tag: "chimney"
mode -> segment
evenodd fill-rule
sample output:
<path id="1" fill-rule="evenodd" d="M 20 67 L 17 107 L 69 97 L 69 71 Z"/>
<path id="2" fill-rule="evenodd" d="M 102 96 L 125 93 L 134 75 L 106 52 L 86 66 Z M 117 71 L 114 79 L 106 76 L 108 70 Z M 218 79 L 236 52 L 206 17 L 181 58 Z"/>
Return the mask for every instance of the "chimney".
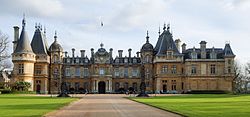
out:
<path id="1" fill-rule="evenodd" d="M 137 57 L 139 57 L 139 54 L 140 52 L 135 53 L 137 54 Z"/>
<path id="2" fill-rule="evenodd" d="M 180 39 L 176 39 L 175 42 L 175 44 L 179 52 L 180 52 L 180 41 L 181 43 Z"/>
<path id="3" fill-rule="evenodd" d="M 69 56 L 68 55 L 68 52 L 67 51 L 63 52 L 65 53 L 65 57 Z"/>
<path id="4" fill-rule="evenodd" d="M 201 55 L 201 59 L 206 59 L 206 43 L 208 42 L 204 41 L 201 41 L 200 43 Z"/>
<path id="5" fill-rule="evenodd" d="M 119 57 L 120 57 L 121 59 L 122 55 L 123 50 L 118 50 Z"/>
<path id="6" fill-rule="evenodd" d="M 74 59 L 75 55 L 75 50 L 76 49 L 72 48 L 72 56 Z"/>
<path id="7" fill-rule="evenodd" d="M 110 57 L 111 58 L 112 58 L 112 54 L 113 50 L 112 48 L 109 49 L 110 53 L 109 51 Z"/>
<path id="8" fill-rule="evenodd" d="M 132 49 L 130 47 L 128 50 L 129 56 L 130 59 L 131 57 L 131 53 Z"/>
<path id="9" fill-rule="evenodd" d="M 12 27 L 14 28 L 14 35 L 13 48 L 13 53 L 15 51 L 17 44 L 19 36 L 19 27 L 17 26 Z"/>
<path id="10" fill-rule="evenodd" d="M 81 58 L 84 58 L 85 56 L 85 50 L 80 50 L 81 56 Z"/>
<path id="11" fill-rule="evenodd" d="M 185 50 L 186 52 L 186 44 L 184 42 L 182 45 L 182 54 Z"/>

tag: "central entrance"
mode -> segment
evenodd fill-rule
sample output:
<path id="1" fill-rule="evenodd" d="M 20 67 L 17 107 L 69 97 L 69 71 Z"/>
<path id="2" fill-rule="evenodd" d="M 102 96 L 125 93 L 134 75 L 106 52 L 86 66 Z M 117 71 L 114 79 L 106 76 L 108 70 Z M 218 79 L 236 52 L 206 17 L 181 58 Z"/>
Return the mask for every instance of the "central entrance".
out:
<path id="1" fill-rule="evenodd" d="M 98 93 L 101 94 L 105 94 L 105 91 L 106 85 L 104 81 L 100 81 L 98 84 Z"/>

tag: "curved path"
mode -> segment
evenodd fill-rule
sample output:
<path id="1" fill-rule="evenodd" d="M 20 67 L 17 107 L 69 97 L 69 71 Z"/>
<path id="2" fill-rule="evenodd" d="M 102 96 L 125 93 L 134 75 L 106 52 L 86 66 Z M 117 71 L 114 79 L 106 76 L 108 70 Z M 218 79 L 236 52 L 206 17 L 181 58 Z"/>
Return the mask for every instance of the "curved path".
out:
<path id="1" fill-rule="evenodd" d="M 59 110 L 49 113 L 44 116 L 48 117 L 180 117 L 180 115 L 175 114 L 165 111 L 152 107 L 139 103 L 123 98 L 125 95 L 104 94 L 94 94 L 96 95 L 91 95 L 83 96 L 83 98 L 77 101 L 72 103 L 69 105 L 64 107 Z"/>

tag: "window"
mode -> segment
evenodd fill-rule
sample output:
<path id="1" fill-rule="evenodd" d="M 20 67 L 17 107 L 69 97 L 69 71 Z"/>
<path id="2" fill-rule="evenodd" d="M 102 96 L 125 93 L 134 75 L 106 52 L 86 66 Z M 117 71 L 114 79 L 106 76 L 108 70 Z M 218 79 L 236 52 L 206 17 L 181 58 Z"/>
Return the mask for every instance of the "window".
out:
<path id="1" fill-rule="evenodd" d="M 123 75 L 123 70 L 124 69 L 120 68 L 120 77 L 123 77 L 124 73 Z"/>
<path id="2" fill-rule="evenodd" d="M 65 74 L 66 76 L 70 76 L 70 68 L 66 68 L 65 70 Z"/>
<path id="3" fill-rule="evenodd" d="M 196 52 L 192 52 L 191 55 L 192 60 L 193 59 L 197 59 L 197 53 Z"/>
<path id="4" fill-rule="evenodd" d="M 104 75 L 105 70 L 103 69 L 105 68 L 100 68 L 99 73 L 99 75 Z"/>
<path id="5" fill-rule="evenodd" d="M 211 60 L 212 59 L 216 59 L 217 58 L 217 54 L 215 52 L 211 52 L 210 55 Z"/>
<path id="6" fill-rule="evenodd" d="M 19 74 L 23 74 L 24 72 L 24 64 L 19 64 L 18 67 L 18 72 Z"/>
<path id="7" fill-rule="evenodd" d="M 115 61 L 115 63 L 119 63 L 119 59 L 117 58 Z"/>
<path id="8" fill-rule="evenodd" d="M 124 77 L 128 77 L 128 68 L 125 68 L 124 71 Z"/>
<path id="9" fill-rule="evenodd" d="M 167 54 L 167 56 L 173 56 L 173 52 L 172 51 L 168 51 Z"/>
<path id="10" fill-rule="evenodd" d="M 150 73 L 148 68 L 146 68 L 146 79 L 149 79 L 150 77 Z"/>
<path id="11" fill-rule="evenodd" d="M 76 59 L 76 63 L 79 63 L 79 59 Z"/>
<path id="12" fill-rule="evenodd" d="M 191 70 L 191 74 L 196 74 L 196 65 L 192 65 Z"/>
<path id="13" fill-rule="evenodd" d="M 167 69 L 168 69 L 167 65 L 163 65 L 165 66 L 162 66 L 162 73 L 167 73 Z"/>
<path id="14" fill-rule="evenodd" d="M 210 64 L 210 72 L 211 74 L 215 74 L 216 72 L 216 67 L 213 63 L 211 66 Z"/>
<path id="15" fill-rule="evenodd" d="M 231 64 L 231 60 L 229 58 L 228 62 L 229 66 Z"/>
<path id="16" fill-rule="evenodd" d="M 36 75 L 40 75 L 42 72 L 42 66 L 40 65 L 35 65 L 35 73 Z"/>
<path id="17" fill-rule="evenodd" d="M 85 62 L 86 63 L 88 63 L 88 59 L 86 57 Z"/>
<path id="18" fill-rule="evenodd" d="M 132 77 L 137 77 L 138 74 L 138 70 L 135 68 L 133 68 L 132 73 Z"/>
<path id="19" fill-rule="evenodd" d="M 148 63 L 150 62 L 150 58 L 148 54 L 145 59 L 145 62 Z"/>
<path id="20" fill-rule="evenodd" d="M 115 75 L 114 73 L 115 77 L 119 77 L 119 68 L 115 68 L 114 72 L 115 70 Z"/>
<path id="21" fill-rule="evenodd" d="M 134 58 L 133 61 L 133 63 L 137 63 L 137 59 Z"/>
<path id="22" fill-rule="evenodd" d="M 229 65 L 227 69 L 228 73 L 231 73 L 231 67 Z"/>
<path id="23" fill-rule="evenodd" d="M 172 90 L 176 90 L 176 80 L 172 80 Z"/>
<path id="24" fill-rule="evenodd" d="M 124 60 L 125 63 L 128 63 L 128 59 L 126 57 Z"/>
<path id="25" fill-rule="evenodd" d="M 89 72 L 88 74 L 88 68 L 84 68 L 84 76 L 83 74 L 84 77 L 88 76 Z"/>
<path id="26" fill-rule="evenodd" d="M 80 68 L 75 68 L 75 76 L 80 76 Z"/>
<path id="27" fill-rule="evenodd" d="M 59 61 L 59 57 L 56 55 L 54 55 L 54 63 L 58 63 Z"/>
<path id="28" fill-rule="evenodd" d="M 172 68 L 172 74 L 176 74 L 177 70 L 176 72 L 176 65 L 173 65 Z"/>
<path id="29" fill-rule="evenodd" d="M 70 59 L 68 57 L 67 62 L 68 63 L 70 63 Z"/>

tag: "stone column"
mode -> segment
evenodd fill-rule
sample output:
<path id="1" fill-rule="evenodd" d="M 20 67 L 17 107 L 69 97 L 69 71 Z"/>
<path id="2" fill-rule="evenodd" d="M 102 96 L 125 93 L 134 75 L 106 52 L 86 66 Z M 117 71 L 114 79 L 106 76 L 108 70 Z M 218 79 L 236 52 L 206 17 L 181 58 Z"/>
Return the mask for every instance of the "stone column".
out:
<path id="1" fill-rule="evenodd" d="M 112 92 L 112 83 L 110 79 L 109 82 L 109 91 Z"/>
<path id="2" fill-rule="evenodd" d="M 109 85 L 109 84 L 108 80 L 104 82 L 106 83 L 105 87 L 107 93 Z"/>
<path id="3" fill-rule="evenodd" d="M 160 92 L 161 88 L 161 78 L 157 78 L 156 87 L 156 91 L 159 92 Z"/>

